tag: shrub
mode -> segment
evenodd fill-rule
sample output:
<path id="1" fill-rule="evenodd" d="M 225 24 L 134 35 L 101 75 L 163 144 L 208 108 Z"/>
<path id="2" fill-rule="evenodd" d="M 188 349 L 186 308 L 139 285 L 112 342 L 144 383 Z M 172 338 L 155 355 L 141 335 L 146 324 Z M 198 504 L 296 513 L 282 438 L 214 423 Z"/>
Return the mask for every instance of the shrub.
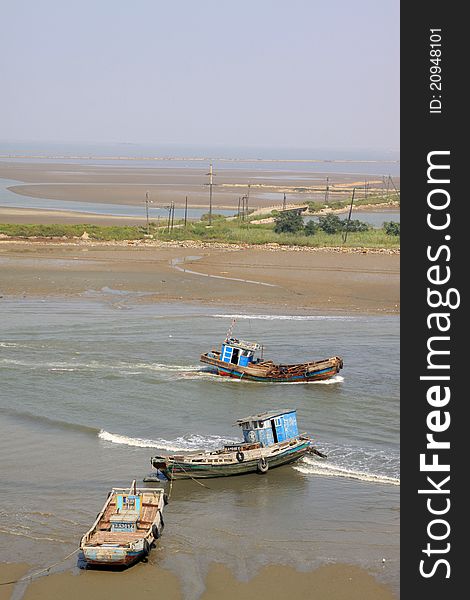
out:
<path id="1" fill-rule="evenodd" d="M 318 229 L 318 225 L 312 220 L 311 220 L 306 223 L 304 230 L 304 234 L 308 236 L 311 236 L 315 234 Z"/>
<path id="2" fill-rule="evenodd" d="M 304 228 L 302 216 L 295 212 L 284 212 L 275 218 L 275 225 L 274 229 L 275 233 L 296 233 L 300 232 Z"/>
<path id="3" fill-rule="evenodd" d="M 328 233 L 332 234 L 337 233 L 343 230 L 343 223 L 340 218 L 336 215 L 332 214 L 328 214 L 323 216 L 319 217 L 319 228 Z"/>
<path id="4" fill-rule="evenodd" d="M 359 232 L 368 231 L 371 227 L 366 223 L 359 220 L 350 220 L 348 225 L 347 226 L 347 221 L 343 221 L 343 229 L 347 228 L 348 232 Z"/>
<path id="5" fill-rule="evenodd" d="M 391 221 L 393 222 L 384 222 L 383 227 L 384 230 L 387 235 L 399 236 L 400 234 L 400 224 L 399 222 L 395 222 Z"/>
<path id="6" fill-rule="evenodd" d="M 214 213 L 212 213 L 211 220 L 214 221 L 223 221 L 227 218 L 225 216 L 220 214 Z M 201 221 L 208 221 L 209 219 L 209 213 L 203 213 L 201 217 Z"/>

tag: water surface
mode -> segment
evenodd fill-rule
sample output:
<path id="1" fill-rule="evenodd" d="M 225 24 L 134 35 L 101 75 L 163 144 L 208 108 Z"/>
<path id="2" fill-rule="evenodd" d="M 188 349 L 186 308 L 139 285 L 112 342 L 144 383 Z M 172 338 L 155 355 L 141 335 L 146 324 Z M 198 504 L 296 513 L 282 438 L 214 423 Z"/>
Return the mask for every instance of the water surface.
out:
<path id="1" fill-rule="evenodd" d="M 191 581 L 202 581 L 209 561 L 225 561 L 241 577 L 250 577 L 260 565 L 274 562 L 292 564 L 305 569 L 330 561 L 346 561 L 366 567 L 396 588 L 398 584 L 399 486 L 398 317 L 270 314 L 238 307 L 216 308 L 177 304 L 140 305 L 136 294 L 108 289 L 90 291 L 80 300 L 56 301 L 1 298 L 0 359 L 1 394 L 0 449 L 2 457 L 2 484 L 0 488 L 0 561 L 22 561 L 44 566 L 55 562 L 73 550 L 103 504 L 109 487 L 127 485 L 134 478 L 140 481 L 151 470 L 149 458 L 158 451 L 216 447 L 240 438 L 233 421 L 255 412 L 281 408 L 296 408 L 300 430 L 310 433 L 329 458 L 325 461 L 307 458 L 293 466 L 270 470 L 266 476 L 253 475 L 204 481 L 204 487 L 190 480 L 175 482 L 166 512 L 166 530 L 151 560 L 176 571 L 191 589 Z M 324 383 L 274 385 L 226 380 L 208 373 L 198 361 L 199 354 L 219 344 L 235 315 L 235 335 L 263 343 L 266 357 L 286 362 L 327 357 L 336 354 L 343 356 L 345 368 L 334 380 Z"/>

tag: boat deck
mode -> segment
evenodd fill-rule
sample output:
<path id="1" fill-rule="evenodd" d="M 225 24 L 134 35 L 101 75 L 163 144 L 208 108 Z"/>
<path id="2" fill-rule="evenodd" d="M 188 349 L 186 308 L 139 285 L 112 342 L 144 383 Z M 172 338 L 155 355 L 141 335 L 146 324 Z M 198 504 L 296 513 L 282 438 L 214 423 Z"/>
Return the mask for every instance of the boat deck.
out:
<path id="1" fill-rule="evenodd" d="M 110 516 L 116 513 L 116 506 L 115 502 L 111 502 L 107 507 L 95 530 L 90 536 L 88 543 L 92 545 L 97 545 L 109 543 L 118 544 L 123 544 L 137 540 L 143 537 L 152 525 L 157 514 L 158 506 L 156 503 L 146 502 L 143 503 L 140 518 L 137 524 L 137 532 L 128 532 L 124 531 L 118 532 L 111 532 L 111 525 Z"/>

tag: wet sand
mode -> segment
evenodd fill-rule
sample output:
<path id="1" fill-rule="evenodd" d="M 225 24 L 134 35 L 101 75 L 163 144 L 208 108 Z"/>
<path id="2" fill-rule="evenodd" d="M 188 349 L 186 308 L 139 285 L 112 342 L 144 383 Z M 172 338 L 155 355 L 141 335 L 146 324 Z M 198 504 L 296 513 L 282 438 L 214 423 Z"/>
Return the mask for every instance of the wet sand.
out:
<path id="1" fill-rule="evenodd" d="M 207 166 L 203 163 L 193 167 L 177 166 L 171 168 L 159 166 L 146 167 L 121 165 L 93 165 L 53 163 L 14 162 L 0 161 L 0 177 L 25 183 L 9 186 L 10 190 L 20 195 L 66 201 L 142 205 L 147 191 L 157 207 L 173 201 L 177 207 L 183 207 L 186 194 L 189 199 L 189 206 L 195 208 L 206 207 L 208 202 Z M 326 178 L 329 178 L 329 199 L 349 196 L 352 188 L 364 186 L 364 178 L 369 182 L 369 194 L 382 188 L 382 177 L 342 173 L 324 173 L 320 171 L 321 165 L 307 167 L 305 172 L 287 172 L 270 170 L 269 165 L 264 169 L 217 169 L 213 191 L 213 208 L 237 209 L 239 197 L 247 193 L 250 184 L 250 208 L 271 206 L 277 202 L 282 205 L 284 193 L 288 194 L 288 201 L 296 203 L 324 199 Z M 395 183 L 399 187 L 399 178 Z"/>
<path id="2" fill-rule="evenodd" d="M 184 592 L 175 574 L 152 564 L 140 564 L 122 572 L 90 571 L 58 573 L 35 579 L 26 584 L 24 600 L 53 600 L 65 598 L 72 600 L 103 598 L 113 598 L 119 600 L 137 595 L 142 600 L 158 597 L 173 600 L 200 598 L 200 600 L 237 600 L 242 597 L 248 600 L 258 600 L 265 598 L 280 600 L 293 596 L 315 600 L 393 600 L 397 597 L 388 586 L 378 582 L 375 577 L 358 567 L 341 564 L 326 565 L 309 572 L 299 572 L 290 567 L 279 565 L 270 565 L 260 570 L 254 578 L 248 581 L 238 581 L 227 567 L 221 564 L 212 564 L 207 575 L 201 594 L 195 590 Z M 0 566 L 0 582 L 25 573 L 25 565 L 4 565 Z M 0 600 L 9 600 L 15 586 L 0 587 Z M 23 582 L 20 587 L 25 587 Z"/>
<path id="3" fill-rule="evenodd" d="M 81 224 L 86 223 L 104 226 L 115 226 L 142 225 L 146 223 L 146 218 L 142 217 L 110 215 L 102 215 L 94 213 L 40 209 L 22 208 L 9 208 L 0 206 L 0 223 L 11 224 Z"/>
<path id="4" fill-rule="evenodd" d="M 145 292 L 139 301 L 151 302 L 175 300 L 236 306 L 259 306 L 279 311 L 286 307 L 290 310 L 323 312 L 330 311 L 345 313 L 395 314 L 399 312 L 399 254 L 369 253 L 271 247 L 248 247 L 213 244 L 148 242 L 144 243 L 102 243 L 78 240 L 74 242 L 26 241 L 13 242 L 3 239 L 0 243 L 0 294 L 4 296 L 78 296 L 107 288 L 124 292 Z"/>

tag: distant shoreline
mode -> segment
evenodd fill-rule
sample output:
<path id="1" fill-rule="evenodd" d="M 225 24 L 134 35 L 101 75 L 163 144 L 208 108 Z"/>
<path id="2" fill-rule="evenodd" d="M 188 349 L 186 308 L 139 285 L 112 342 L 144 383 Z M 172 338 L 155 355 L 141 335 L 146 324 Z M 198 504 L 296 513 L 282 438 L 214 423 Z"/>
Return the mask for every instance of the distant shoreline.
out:
<path id="1" fill-rule="evenodd" d="M 185 157 L 171 156 L 119 156 L 77 155 L 55 154 L 51 155 L 7 154 L 0 154 L 0 160 L 17 159 L 44 160 L 107 160 L 120 161 L 124 160 L 139 161 L 184 161 L 205 162 L 209 161 L 230 162 L 236 162 L 287 163 L 323 163 L 348 164 L 352 163 L 365 164 L 400 164 L 399 160 L 356 159 L 292 159 L 248 157 L 239 158 L 233 157 L 201 156 L 189 156 Z"/>

